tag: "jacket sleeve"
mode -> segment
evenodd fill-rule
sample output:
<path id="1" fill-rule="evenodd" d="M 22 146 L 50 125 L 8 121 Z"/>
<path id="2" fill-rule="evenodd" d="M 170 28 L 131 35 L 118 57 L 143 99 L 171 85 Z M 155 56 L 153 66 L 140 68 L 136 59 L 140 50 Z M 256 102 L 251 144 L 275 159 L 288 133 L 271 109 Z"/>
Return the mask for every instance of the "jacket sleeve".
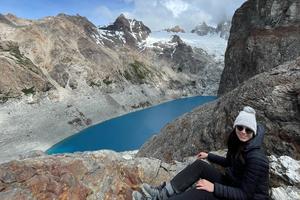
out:
<path id="1" fill-rule="evenodd" d="M 213 163 L 217 164 L 223 167 L 228 167 L 230 164 L 228 156 L 226 154 L 226 158 L 218 155 L 212 154 L 214 153 L 209 153 L 207 158 L 208 160 L 209 161 Z"/>
<path id="2" fill-rule="evenodd" d="M 252 199 L 258 184 L 263 184 L 261 180 L 263 180 L 267 177 L 269 176 L 269 164 L 267 159 L 265 156 L 257 154 L 251 154 L 253 155 L 248 155 L 248 157 L 246 161 L 246 165 L 245 172 L 242 179 L 240 187 L 233 187 L 224 185 L 217 183 L 213 183 L 215 184 L 214 189 L 214 194 L 218 197 L 233 200 L 238 200 L 236 199 L 243 200 Z"/>

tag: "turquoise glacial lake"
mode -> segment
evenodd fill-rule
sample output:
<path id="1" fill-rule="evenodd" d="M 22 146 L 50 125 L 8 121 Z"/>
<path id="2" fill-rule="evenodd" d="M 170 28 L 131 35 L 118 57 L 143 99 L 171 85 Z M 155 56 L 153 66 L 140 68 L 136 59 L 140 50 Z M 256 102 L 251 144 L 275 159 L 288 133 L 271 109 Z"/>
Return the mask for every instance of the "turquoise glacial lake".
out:
<path id="1" fill-rule="evenodd" d="M 156 134 L 168 123 L 187 112 L 191 111 L 194 108 L 205 103 L 215 100 L 218 97 L 212 96 L 197 96 L 193 97 L 183 98 L 171 101 L 141 110 L 129 113 L 100 123 L 87 128 L 67 138 L 56 144 L 46 151 L 49 154 L 66 153 L 70 153 L 78 151 L 90 151 L 104 149 L 108 149 L 116 151 L 126 151 L 139 149 L 143 144 L 155 134 Z"/>

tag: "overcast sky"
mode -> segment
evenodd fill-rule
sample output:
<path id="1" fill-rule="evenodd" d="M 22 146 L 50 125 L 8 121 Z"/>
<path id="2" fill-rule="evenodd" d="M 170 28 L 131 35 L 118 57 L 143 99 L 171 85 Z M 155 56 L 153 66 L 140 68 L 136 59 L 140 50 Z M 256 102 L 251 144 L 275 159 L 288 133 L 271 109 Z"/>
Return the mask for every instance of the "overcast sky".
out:
<path id="1" fill-rule="evenodd" d="M 0 0 L 0 13 L 4 14 L 11 13 L 19 17 L 33 19 L 38 19 L 47 16 L 54 16 L 60 13 L 64 13 L 72 15 L 78 14 L 86 17 L 96 25 L 106 25 L 113 22 L 121 13 L 124 13 L 127 17 L 136 19 L 145 22 L 143 23 L 152 29 L 150 30 L 159 30 L 179 25 L 188 31 L 204 21 L 211 25 L 216 25 L 221 19 L 230 19 L 234 13 L 235 10 L 240 7 L 245 0 Z"/>

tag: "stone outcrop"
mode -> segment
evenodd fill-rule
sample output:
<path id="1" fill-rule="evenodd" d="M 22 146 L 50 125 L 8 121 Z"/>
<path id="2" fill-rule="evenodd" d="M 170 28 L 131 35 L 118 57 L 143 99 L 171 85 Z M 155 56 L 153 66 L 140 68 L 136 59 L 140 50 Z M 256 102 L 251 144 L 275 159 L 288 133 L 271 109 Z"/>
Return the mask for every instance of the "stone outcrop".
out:
<path id="1" fill-rule="evenodd" d="M 271 199 L 276 200 L 288 199 L 289 200 L 296 200 L 300 198 L 300 174 L 299 170 L 300 166 L 300 161 L 295 160 L 287 156 L 281 156 L 279 157 L 271 156 L 269 157 L 270 163 L 270 182 L 271 188 L 270 193 L 271 195 Z"/>
<path id="2" fill-rule="evenodd" d="M 266 127 L 265 146 L 268 153 L 276 155 L 287 155 L 300 160 L 299 138 L 300 134 L 300 104 L 299 100 L 300 96 L 300 58 L 284 64 L 275 68 L 271 71 L 262 73 L 248 80 L 231 92 L 230 92 L 213 102 L 196 109 L 191 112 L 186 114 L 163 128 L 160 133 L 149 140 L 139 151 L 138 155 L 141 156 L 155 157 L 166 161 L 175 160 L 181 160 L 187 156 L 194 155 L 201 150 L 207 150 L 207 151 L 224 148 L 227 134 L 232 130 L 231 126 L 238 112 L 243 106 L 248 105 L 252 106 L 257 112 L 257 120 Z"/>
<path id="3" fill-rule="evenodd" d="M 17 161 L 13 161 L 0 165 L 0 200 L 28 200 L 32 199 L 45 200 L 51 199 L 94 200 L 110 200 L 114 199 L 127 200 L 132 200 L 131 194 L 133 190 L 139 190 L 138 186 L 143 182 L 154 184 L 158 184 L 165 180 L 167 180 L 184 167 L 184 163 L 170 164 L 164 163 L 157 159 L 141 158 L 134 159 L 133 154 L 127 153 L 118 153 L 110 151 L 101 151 L 97 152 L 91 152 L 53 156 L 48 156 L 39 154 L 40 156 Z"/>
<path id="4" fill-rule="evenodd" d="M 231 30 L 225 57 L 225 67 L 221 79 L 218 94 L 219 96 L 233 89 L 255 75 L 269 70 L 287 61 L 293 60 L 300 55 L 300 2 L 297 0 L 284 1 L 278 0 L 268 0 L 263 2 L 258 0 L 249 0 L 244 3 L 235 13 L 233 17 Z"/>
<path id="5" fill-rule="evenodd" d="M 194 161 L 195 157 L 186 158 L 184 162 L 176 162 L 169 164 L 153 158 L 135 158 L 135 152 L 116 153 L 112 151 L 102 150 L 102 151 L 68 154 L 64 154 L 53 156 L 48 156 L 40 152 L 33 152 L 24 156 L 21 160 L 8 162 L 0 165 L 0 200 L 28 200 L 35 199 L 40 200 L 61 199 L 84 200 L 110 200 L 114 199 L 127 200 L 132 200 L 131 194 L 135 190 L 140 190 L 140 183 L 148 183 L 154 185 L 158 185 L 164 181 L 169 180 L 190 163 Z M 271 184 L 270 191 L 272 200 L 286 199 L 293 200 L 299 199 L 300 172 L 295 167 L 299 166 L 300 162 L 288 157 L 279 157 L 271 156 L 271 174 L 270 178 Z"/>
<path id="6" fill-rule="evenodd" d="M 185 30 L 179 26 L 177 25 L 175 26 L 174 27 L 165 29 L 165 31 L 169 32 L 180 33 L 185 33 Z"/>

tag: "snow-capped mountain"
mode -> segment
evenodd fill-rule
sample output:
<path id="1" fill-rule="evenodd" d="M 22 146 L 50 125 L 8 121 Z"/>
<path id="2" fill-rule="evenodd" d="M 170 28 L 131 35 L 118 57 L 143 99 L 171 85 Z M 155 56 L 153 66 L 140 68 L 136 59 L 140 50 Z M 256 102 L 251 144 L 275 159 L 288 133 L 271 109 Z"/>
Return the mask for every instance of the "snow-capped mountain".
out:
<path id="1" fill-rule="evenodd" d="M 225 40 L 217 35 L 218 34 L 213 34 L 201 36 L 197 35 L 193 33 L 187 33 L 176 33 L 180 38 L 183 42 L 189 45 L 194 48 L 200 48 L 204 50 L 208 54 L 215 58 L 216 61 L 220 62 L 224 62 L 224 56 L 227 44 L 227 40 Z M 156 46 L 153 44 L 162 43 L 166 43 L 167 45 L 172 38 L 174 34 L 174 33 L 169 32 L 165 31 L 152 31 L 146 40 L 146 46 L 151 47 Z"/>
<path id="2" fill-rule="evenodd" d="M 179 26 L 177 25 L 171 28 L 163 29 L 168 32 L 179 33 L 185 33 L 185 30 Z"/>
<path id="3" fill-rule="evenodd" d="M 195 33 L 199 35 L 199 36 L 203 36 L 208 35 L 217 34 L 218 36 L 227 40 L 228 39 L 231 25 L 231 21 L 227 20 L 226 21 L 222 21 L 219 23 L 218 23 L 217 27 L 213 27 L 208 25 L 204 22 L 201 24 L 195 27 L 191 32 L 191 33 Z"/>
<path id="4" fill-rule="evenodd" d="M 227 20 L 228 21 L 223 21 L 218 24 L 216 28 L 216 32 L 220 35 L 220 37 L 225 39 L 228 40 L 231 26 L 231 21 Z"/>
<path id="5" fill-rule="evenodd" d="M 180 39 L 184 43 L 191 46 L 193 48 L 199 48 L 218 62 L 223 63 L 224 61 L 224 55 L 227 44 L 227 34 L 229 34 L 230 22 L 220 22 L 216 28 L 208 26 L 205 22 L 201 25 L 192 30 L 192 33 L 186 32 L 178 25 L 171 28 L 167 28 L 161 31 L 151 31 L 143 22 L 132 19 L 127 19 L 122 13 L 112 25 L 98 28 L 98 34 L 94 35 L 97 43 L 112 48 L 128 46 L 132 48 L 136 48 L 142 51 L 142 50 L 154 48 L 157 53 L 157 48 L 169 47 L 174 34 L 178 35 Z"/>
<path id="6" fill-rule="evenodd" d="M 135 20 L 136 19 L 127 19 L 122 13 L 115 21 L 113 24 L 105 27 L 99 27 L 99 32 L 101 37 L 99 39 L 100 42 L 109 46 L 114 45 L 122 45 L 127 44 L 131 46 L 135 46 L 140 43 L 147 38 L 151 31 L 148 27 L 143 24 L 143 22 Z"/>
<path id="7" fill-rule="evenodd" d="M 202 24 L 195 27 L 191 32 L 191 33 L 195 33 L 199 35 L 199 36 L 203 36 L 209 34 L 214 34 L 215 32 L 215 28 L 207 25 L 204 21 Z"/>

